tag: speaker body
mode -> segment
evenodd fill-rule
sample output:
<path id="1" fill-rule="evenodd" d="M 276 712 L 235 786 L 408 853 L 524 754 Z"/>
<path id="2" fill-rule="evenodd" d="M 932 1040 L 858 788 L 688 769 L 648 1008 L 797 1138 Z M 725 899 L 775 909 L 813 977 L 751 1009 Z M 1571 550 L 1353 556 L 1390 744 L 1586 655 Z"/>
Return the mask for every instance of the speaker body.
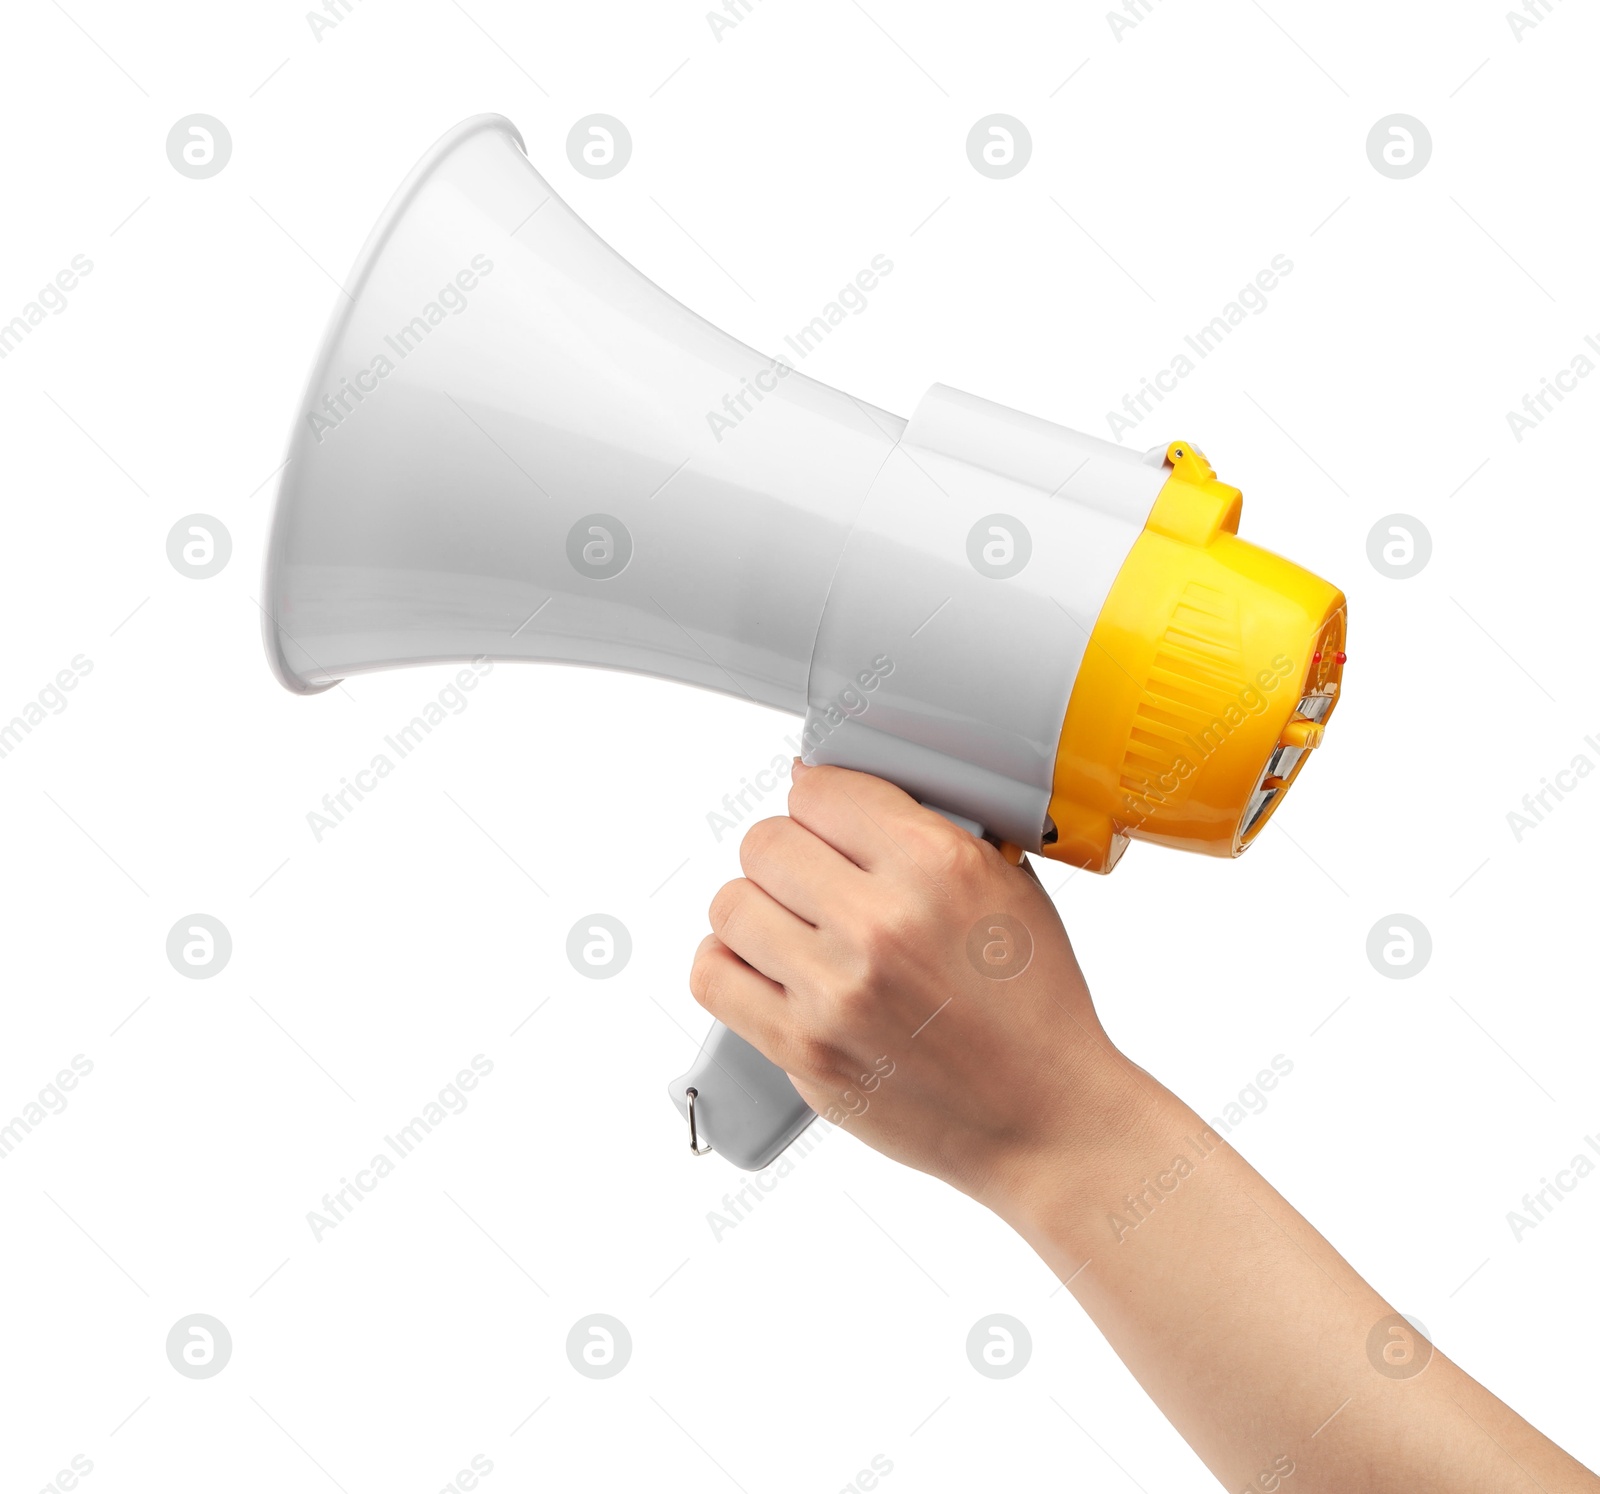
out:
<path id="1" fill-rule="evenodd" d="M 508 122 L 484 115 L 450 131 L 411 175 L 361 254 L 309 385 L 282 481 L 266 576 L 266 649 L 285 685 L 308 692 L 370 669 L 483 657 L 554 661 L 642 671 L 710 688 L 804 716 L 806 757 L 878 773 L 1024 849 L 1041 849 L 1062 722 L 1079 664 L 1107 593 L 1167 476 L 1162 461 L 936 385 L 907 422 L 826 386 L 722 333 L 647 281 L 582 223 L 532 168 Z M 994 514 L 1032 551 L 1017 574 L 1001 579 L 968 556 L 974 524 Z"/>

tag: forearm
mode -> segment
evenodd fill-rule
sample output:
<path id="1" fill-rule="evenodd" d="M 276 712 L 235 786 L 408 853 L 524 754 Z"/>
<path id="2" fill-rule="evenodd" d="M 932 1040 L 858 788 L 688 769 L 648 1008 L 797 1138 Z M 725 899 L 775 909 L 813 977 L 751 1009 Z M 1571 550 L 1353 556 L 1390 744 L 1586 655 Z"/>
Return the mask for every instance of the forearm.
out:
<path id="1" fill-rule="evenodd" d="M 1102 1095 L 1103 1126 L 1082 1128 L 986 1201 L 1022 1233 L 1070 1289 L 1141 1384 L 1227 1489 L 1277 1490 L 1292 1467 L 1294 1491 L 1409 1491 L 1596 1490 L 1599 1481 L 1406 1327 L 1393 1310 L 1281 1196 L 1188 1107 L 1125 1059 L 1108 1051 L 1090 1082 Z"/>

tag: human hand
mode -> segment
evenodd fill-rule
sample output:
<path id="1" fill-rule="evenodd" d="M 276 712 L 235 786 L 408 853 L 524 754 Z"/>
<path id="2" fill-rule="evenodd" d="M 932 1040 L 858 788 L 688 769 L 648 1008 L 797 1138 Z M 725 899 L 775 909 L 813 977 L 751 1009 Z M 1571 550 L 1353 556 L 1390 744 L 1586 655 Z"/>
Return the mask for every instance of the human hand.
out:
<path id="1" fill-rule="evenodd" d="M 744 877 L 724 885 L 710 905 L 712 929 L 696 955 L 690 989 L 705 1008 L 784 1069 L 810 1107 L 887 1155 L 947 1181 L 1005 1214 L 1040 1171 L 1040 1161 L 1107 1129 L 1126 1096 L 1125 1065 L 1105 1037 L 1058 914 L 1034 875 L 884 781 L 840 768 L 797 765 L 785 815 L 753 824 L 740 847 Z"/>

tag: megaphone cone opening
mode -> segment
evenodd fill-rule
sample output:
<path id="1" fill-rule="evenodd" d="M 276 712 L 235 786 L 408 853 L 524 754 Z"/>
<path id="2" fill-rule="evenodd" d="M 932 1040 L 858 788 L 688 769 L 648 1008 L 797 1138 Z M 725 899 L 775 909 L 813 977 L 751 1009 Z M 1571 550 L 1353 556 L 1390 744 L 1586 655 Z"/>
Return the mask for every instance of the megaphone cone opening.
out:
<path id="1" fill-rule="evenodd" d="M 525 156 L 527 147 L 517 127 L 504 116 L 485 112 L 462 121 L 440 136 L 425 153 L 390 198 L 353 262 L 320 344 L 290 438 L 288 456 L 280 474 L 264 568 L 262 618 L 264 644 L 270 667 L 283 686 L 297 694 L 318 694 L 332 687 L 336 680 L 310 681 L 291 665 L 284 644 L 286 635 L 279 612 L 283 556 L 289 533 L 288 492 L 306 443 L 312 439 L 305 415 L 329 380 L 330 366 L 369 279 L 395 229 L 427 180 L 461 144 L 486 131 L 496 131 L 509 138 Z M 306 652 L 290 637 L 289 642 L 303 658 Z"/>

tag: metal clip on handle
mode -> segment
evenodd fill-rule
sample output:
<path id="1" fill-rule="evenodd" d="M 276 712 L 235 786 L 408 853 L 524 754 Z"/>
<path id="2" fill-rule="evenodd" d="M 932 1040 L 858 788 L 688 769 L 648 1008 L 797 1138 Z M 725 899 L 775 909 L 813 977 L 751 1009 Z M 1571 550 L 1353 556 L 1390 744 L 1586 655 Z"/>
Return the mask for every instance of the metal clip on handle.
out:
<path id="1" fill-rule="evenodd" d="M 710 1145 L 702 1146 L 698 1144 L 695 1103 L 698 1096 L 698 1090 L 690 1086 L 685 1092 L 690 1136 L 690 1147 L 692 1154 L 699 1156 L 709 1154 L 714 1150 Z"/>

